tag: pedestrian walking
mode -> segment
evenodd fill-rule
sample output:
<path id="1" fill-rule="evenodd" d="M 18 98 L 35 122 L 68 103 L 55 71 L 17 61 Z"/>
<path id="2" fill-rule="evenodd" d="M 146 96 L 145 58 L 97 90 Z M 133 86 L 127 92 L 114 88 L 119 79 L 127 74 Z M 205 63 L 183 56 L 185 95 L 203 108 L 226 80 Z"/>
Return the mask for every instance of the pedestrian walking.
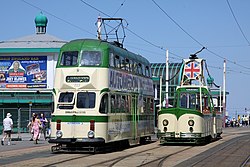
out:
<path id="1" fill-rule="evenodd" d="M 11 145 L 11 134 L 13 126 L 13 122 L 11 118 L 9 117 L 13 116 L 9 113 L 7 113 L 6 117 L 3 121 L 3 127 L 4 125 L 3 132 L 3 137 L 1 141 L 1 144 L 4 145 L 4 142 L 7 137 L 8 137 L 8 145 Z"/>
<path id="2" fill-rule="evenodd" d="M 45 141 L 46 139 L 46 126 L 48 122 L 44 114 L 42 112 L 40 115 L 41 126 L 42 124 L 40 131 L 40 137 L 42 133 L 44 136 Z"/>
<path id="3" fill-rule="evenodd" d="M 27 126 L 28 129 L 29 127 L 29 132 L 31 133 L 31 137 L 30 141 L 33 141 L 33 136 L 34 132 L 33 134 L 32 124 L 33 118 L 35 115 L 35 113 L 32 113 L 32 117 L 31 117 Z"/>
<path id="4" fill-rule="evenodd" d="M 37 114 L 35 114 L 35 116 L 33 118 L 32 123 L 33 137 L 34 144 L 38 144 L 39 134 L 40 133 L 39 130 L 40 132 L 41 123 L 40 119 L 39 119 Z"/>

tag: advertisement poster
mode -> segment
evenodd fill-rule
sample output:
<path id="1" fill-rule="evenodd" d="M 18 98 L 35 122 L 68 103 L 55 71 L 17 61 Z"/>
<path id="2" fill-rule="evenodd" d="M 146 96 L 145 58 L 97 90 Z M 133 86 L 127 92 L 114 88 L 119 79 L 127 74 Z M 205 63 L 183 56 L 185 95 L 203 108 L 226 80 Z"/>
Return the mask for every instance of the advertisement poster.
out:
<path id="1" fill-rule="evenodd" d="M 47 56 L 1 56 L 0 59 L 0 88 L 19 88 L 47 88 Z"/>

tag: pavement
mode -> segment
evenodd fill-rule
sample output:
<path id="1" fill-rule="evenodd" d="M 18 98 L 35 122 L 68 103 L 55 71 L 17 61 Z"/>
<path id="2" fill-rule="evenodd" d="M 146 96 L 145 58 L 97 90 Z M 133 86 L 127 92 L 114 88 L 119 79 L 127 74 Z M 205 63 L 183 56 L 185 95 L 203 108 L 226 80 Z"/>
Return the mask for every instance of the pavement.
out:
<path id="1" fill-rule="evenodd" d="M 11 135 L 12 141 L 26 141 L 24 140 L 29 141 L 31 138 L 31 134 L 29 133 L 19 133 L 21 134 L 16 133 L 12 133 Z M 4 138 L 3 137 L 3 134 L 0 134 L 0 139 Z"/>
<path id="2" fill-rule="evenodd" d="M 1 145 L 0 143 L 0 152 L 5 151 L 12 151 L 26 148 L 41 147 L 41 146 L 50 146 L 51 144 L 48 143 L 48 138 L 46 141 L 42 135 L 38 142 L 38 144 L 34 144 L 34 141 L 30 141 L 31 137 L 31 134 L 29 133 L 23 133 L 17 134 L 19 133 L 13 133 L 12 136 L 12 140 L 10 145 L 7 145 L 7 140 L 5 140 L 4 145 Z M 1 133 L 0 138 L 1 141 L 3 136 L 3 135 Z M 49 147 L 48 147 L 48 151 L 49 149 Z"/>

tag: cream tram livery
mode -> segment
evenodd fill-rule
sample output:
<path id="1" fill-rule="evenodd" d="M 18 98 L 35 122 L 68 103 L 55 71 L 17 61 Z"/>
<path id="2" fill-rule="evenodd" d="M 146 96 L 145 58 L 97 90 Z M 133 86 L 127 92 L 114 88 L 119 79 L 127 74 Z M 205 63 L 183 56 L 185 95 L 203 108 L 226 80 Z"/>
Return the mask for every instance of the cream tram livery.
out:
<path id="1" fill-rule="evenodd" d="M 163 108 L 159 111 L 158 116 L 158 130 L 157 135 L 160 140 L 160 144 L 183 143 L 188 143 L 199 144 L 208 142 L 214 139 L 219 138 L 222 132 L 222 114 L 218 111 L 215 110 L 208 86 L 205 85 L 204 77 L 203 72 L 203 68 L 204 60 L 196 58 L 184 59 L 182 72 L 182 76 L 181 85 L 177 87 L 175 95 L 175 99 L 174 106 L 170 108 Z"/>
<path id="2" fill-rule="evenodd" d="M 138 143 L 143 143 L 153 135 L 154 131 L 153 92 L 153 86 L 149 61 L 141 56 L 128 51 L 115 43 L 111 43 L 106 41 L 91 39 L 81 39 L 71 41 L 63 46 L 61 49 L 56 68 L 55 84 L 54 88 L 55 106 L 52 114 L 51 127 L 51 137 L 48 143 L 55 143 L 56 145 L 52 147 L 52 151 L 65 150 L 71 150 L 96 151 L 96 148 L 104 146 L 111 146 L 116 147 L 119 145 Z"/>

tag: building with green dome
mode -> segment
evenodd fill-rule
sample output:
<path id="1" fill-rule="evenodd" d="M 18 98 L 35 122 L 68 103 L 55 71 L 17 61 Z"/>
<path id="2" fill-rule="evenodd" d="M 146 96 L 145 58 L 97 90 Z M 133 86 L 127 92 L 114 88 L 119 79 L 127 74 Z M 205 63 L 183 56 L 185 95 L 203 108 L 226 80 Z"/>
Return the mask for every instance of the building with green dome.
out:
<path id="1" fill-rule="evenodd" d="M 47 17 L 41 12 L 40 14 L 36 16 L 35 20 L 36 28 L 36 33 L 38 34 L 42 34 L 46 33 L 46 29 L 48 21 Z"/>
<path id="2" fill-rule="evenodd" d="M 2 125 L 2 120 L 9 111 L 12 115 L 15 130 L 20 123 L 21 131 L 26 131 L 26 127 L 32 113 L 44 113 L 48 118 L 53 109 L 53 98 L 52 93 L 54 82 L 55 67 L 56 65 L 58 56 L 61 46 L 68 42 L 48 34 L 46 32 L 48 21 L 47 17 L 43 13 L 39 13 L 35 18 L 35 34 L 5 41 L 0 41 L 0 107 L 0 130 Z"/>

